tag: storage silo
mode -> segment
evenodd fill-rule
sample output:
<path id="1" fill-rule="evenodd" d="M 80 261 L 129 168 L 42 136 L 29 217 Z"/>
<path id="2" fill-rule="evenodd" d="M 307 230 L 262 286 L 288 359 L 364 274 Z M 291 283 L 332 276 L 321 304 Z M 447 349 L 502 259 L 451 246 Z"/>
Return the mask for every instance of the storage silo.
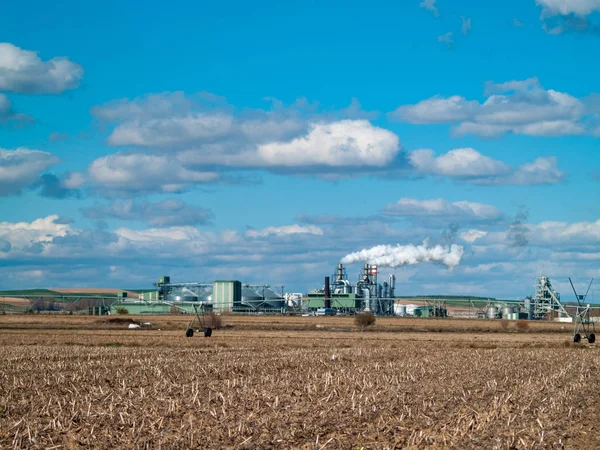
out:
<path id="1" fill-rule="evenodd" d="M 397 316 L 402 316 L 400 317 L 406 316 L 407 312 L 407 309 L 405 305 L 397 304 L 395 304 L 394 307 L 394 314 Z"/>
<path id="2" fill-rule="evenodd" d="M 208 303 L 212 303 L 213 301 L 213 287 L 208 287 L 198 294 L 198 300 L 199 302 Z"/>
<path id="3" fill-rule="evenodd" d="M 233 311 L 234 307 L 239 307 L 242 302 L 242 286 L 240 281 L 234 280 L 218 280 L 213 283 L 213 311 L 217 313 L 228 312 Z"/>
<path id="4" fill-rule="evenodd" d="M 181 288 L 176 290 L 169 292 L 166 298 L 167 301 L 176 302 L 198 302 L 198 297 L 195 293 L 190 290 L 186 288 Z"/>
<path id="5" fill-rule="evenodd" d="M 262 291 L 259 289 L 258 293 L 263 295 L 264 302 L 265 302 L 267 307 L 277 309 L 282 309 L 285 305 L 285 301 L 282 296 L 278 294 L 270 288 L 265 288 Z"/>
<path id="6" fill-rule="evenodd" d="M 262 297 L 256 292 L 248 287 L 243 287 L 241 291 L 241 303 L 243 306 L 247 306 L 255 309 L 261 307 L 264 302 Z"/>

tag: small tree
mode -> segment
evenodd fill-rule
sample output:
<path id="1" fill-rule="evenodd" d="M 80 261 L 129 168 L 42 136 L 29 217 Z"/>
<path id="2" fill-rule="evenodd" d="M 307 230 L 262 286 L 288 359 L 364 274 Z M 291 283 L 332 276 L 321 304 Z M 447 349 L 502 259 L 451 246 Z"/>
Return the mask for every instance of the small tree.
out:
<path id="1" fill-rule="evenodd" d="M 503 319 L 500 321 L 500 325 L 502 329 L 507 329 L 509 325 L 509 320 L 507 319 Z"/>
<path id="2" fill-rule="evenodd" d="M 529 328 L 529 322 L 526 320 L 518 320 L 516 323 L 516 328 L 520 331 L 527 331 Z"/>
<path id="3" fill-rule="evenodd" d="M 124 315 L 129 314 L 129 313 L 128 309 L 122 306 L 120 306 L 115 309 L 115 310 L 117 314 Z"/>
<path id="4" fill-rule="evenodd" d="M 222 321 L 221 316 L 216 315 L 214 312 L 210 312 L 212 313 L 208 313 L 205 317 L 205 326 L 213 329 L 217 330 L 222 328 Z"/>
<path id="5" fill-rule="evenodd" d="M 358 314 L 357 314 L 355 318 L 355 325 L 364 330 L 366 328 L 371 326 L 375 324 L 376 320 L 376 319 L 375 315 L 371 312 L 362 312 Z"/>

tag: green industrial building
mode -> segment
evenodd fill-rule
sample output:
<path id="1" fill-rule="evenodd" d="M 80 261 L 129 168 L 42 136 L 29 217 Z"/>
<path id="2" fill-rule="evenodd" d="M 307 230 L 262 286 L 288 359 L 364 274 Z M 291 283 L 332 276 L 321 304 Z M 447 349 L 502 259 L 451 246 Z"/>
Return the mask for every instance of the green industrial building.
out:
<path id="1" fill-rule="evenodd" d="M 232 312 L 236 308 L 240 306 L 242 302 L 242 285 L 240 281 L 234 280 L 218 280 L 213 283 L 213 298 L 212 305 L 214 313 L 221 313 Z"/>
<path id="2" fill-rule="evenodd" d="M 331 307 L 340 310 L 361 310 L 363 307 L 363 298 L 357 298 L 356 293 L 333 293 L 331 296 Z M 323 293 L 310 293 L 302 300 L 307 303 L 308 310 L 314 310 L 325 307 L 325 298 Z"/>

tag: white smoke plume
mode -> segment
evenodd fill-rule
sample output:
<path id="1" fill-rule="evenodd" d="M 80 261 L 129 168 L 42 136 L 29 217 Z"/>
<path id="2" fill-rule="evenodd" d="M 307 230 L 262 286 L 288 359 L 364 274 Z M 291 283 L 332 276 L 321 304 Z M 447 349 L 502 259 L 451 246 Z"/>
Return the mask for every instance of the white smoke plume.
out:
<path id="1" fill-rule="evenodd" d="M 437 245 L 430 247 L 427 240 L 421 245 L 416 246 L 412 244 L 406 245 L 380 245 L 367 249 L 351 253 L 342 258 L 340 262 L 344 264 L 350 264 L 358 262 L 365 262 L 374 265 L 394 268 L 406 265 L 413 265 L 425 262 L 431 262 L 444 264 L 451 271 L 460 264 L 464 251 L 463 246 L 454 244 L 450 246 Z"/>

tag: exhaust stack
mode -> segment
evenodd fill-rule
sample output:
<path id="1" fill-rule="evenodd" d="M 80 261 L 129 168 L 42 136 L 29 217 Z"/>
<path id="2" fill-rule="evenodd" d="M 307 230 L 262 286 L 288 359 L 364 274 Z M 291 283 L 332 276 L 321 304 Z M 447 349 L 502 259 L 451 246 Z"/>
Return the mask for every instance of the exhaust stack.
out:
<path id="1" fill-rule="evenodd" d="M 331 294 L 330 283 L 330 279 L 329 277 L 325 277 L 324 296 L 324 307 L 327 308 L 331 308 Z"/>

